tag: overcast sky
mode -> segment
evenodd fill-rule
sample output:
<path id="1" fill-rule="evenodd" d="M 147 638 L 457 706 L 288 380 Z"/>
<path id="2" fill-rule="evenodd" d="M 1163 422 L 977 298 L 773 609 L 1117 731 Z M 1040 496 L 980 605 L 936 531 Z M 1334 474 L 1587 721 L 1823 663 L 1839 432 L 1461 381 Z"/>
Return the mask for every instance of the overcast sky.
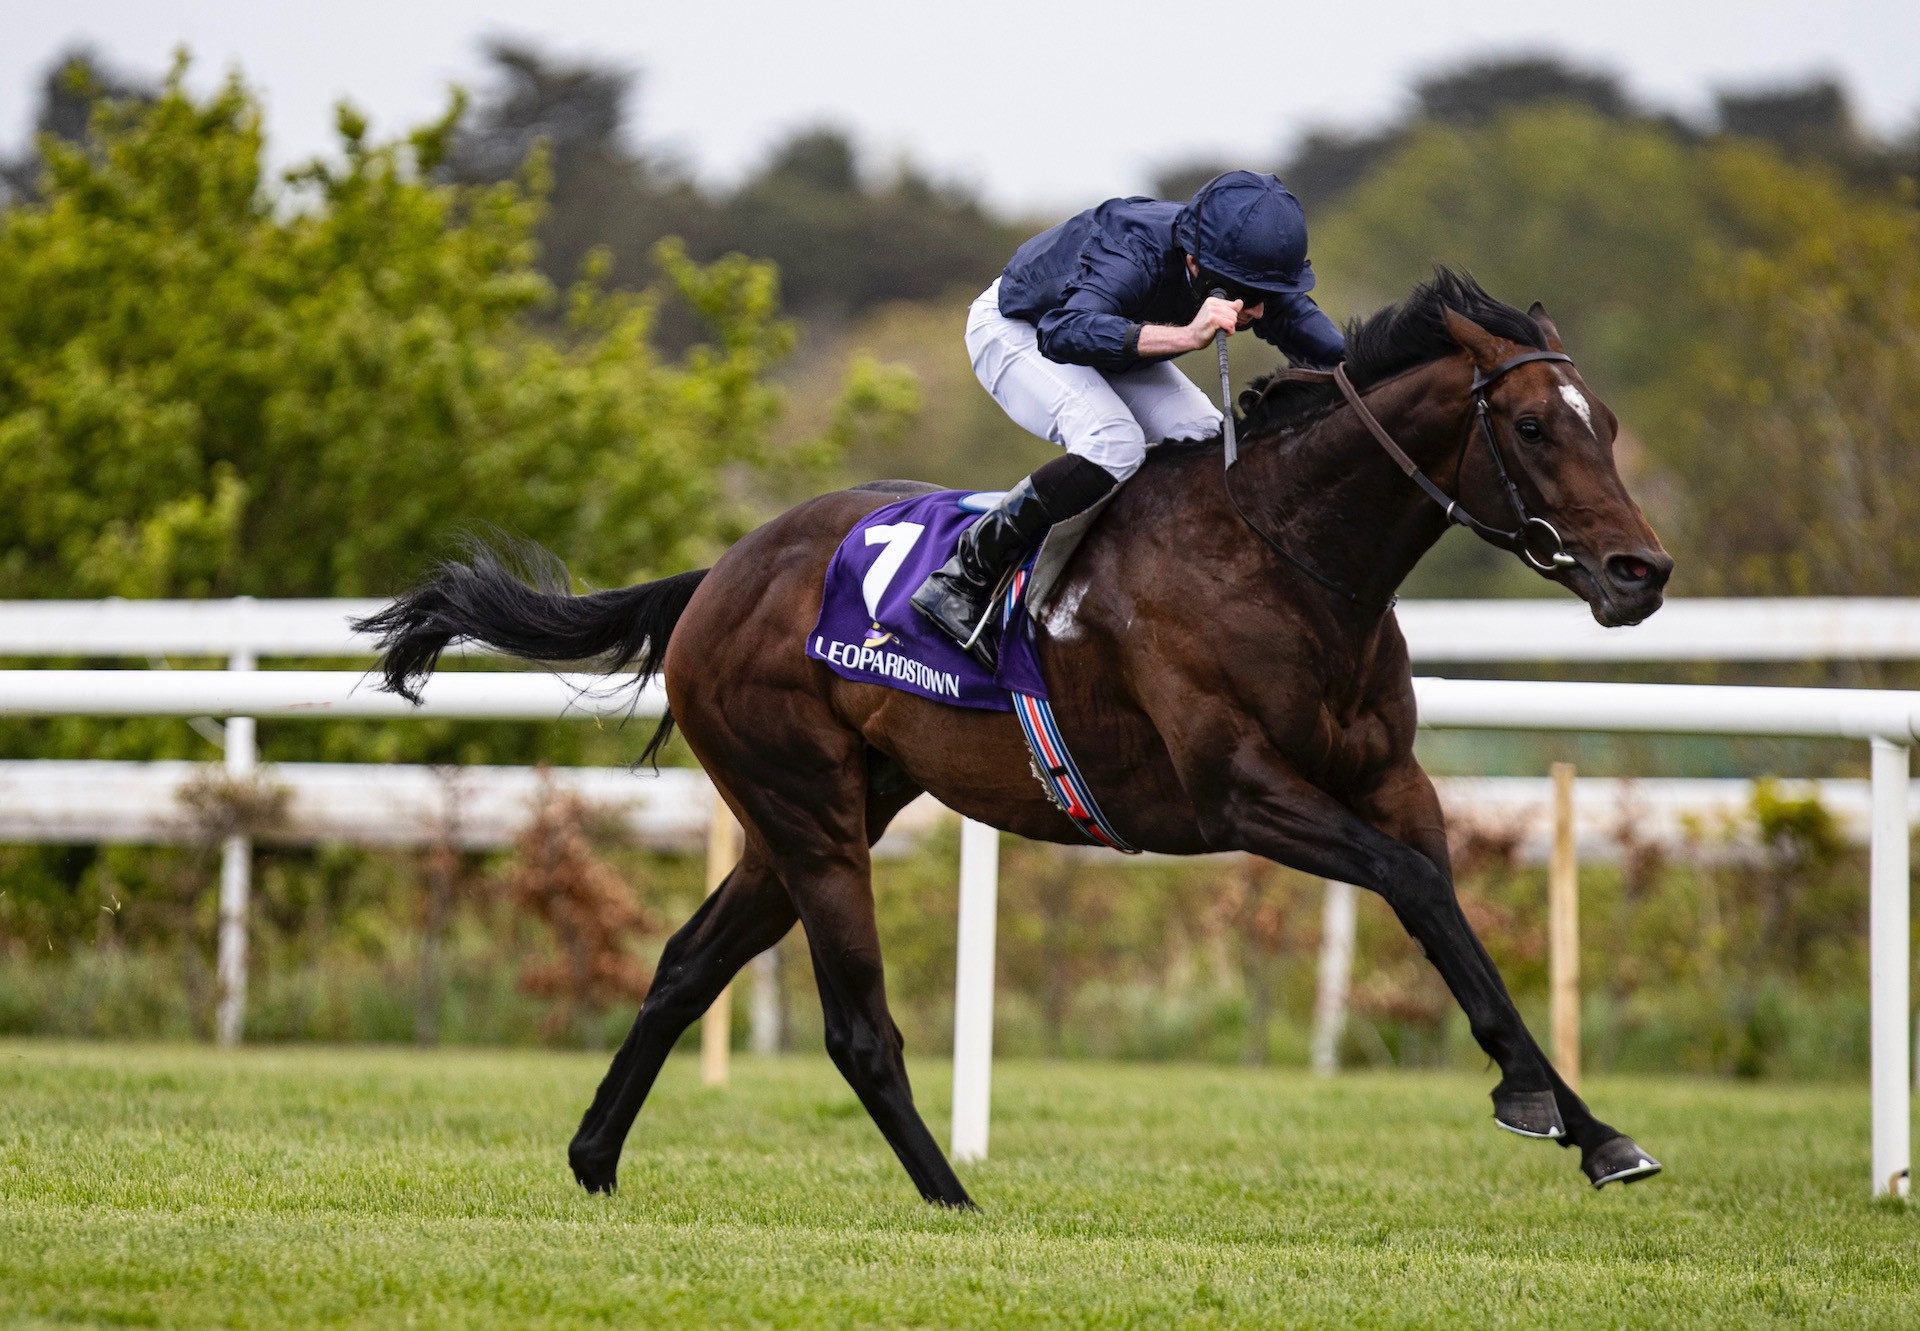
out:
<path id="1" fill-rule="evenodd" d="M 710 180 L 730 180 L 754 164 L 787 128 L 826 121 L 852 129 L 876 166 L 907 151 L 939 174 L 976 184 L 1001 204 L 1048 213 L 1144 188 L 1156 164 L 1197 156 L 1267 161 L 1309 125 L 1374 123 L 1400 106 L 1413 76 L 1467 57 L 1546 48 L 1615 70 L 1644 98 L 1690 113 L 1706 108 L 1713 86 L 1757 86 L 1828 72 L 1843 79 L 1870 125 L 1886 132 L 1911 128 L 1920 109 L 1920 7 L 1912 0 L 1590 0 L 1464 5 L 1421 0 L 1303 5 L 1192 0 L 1157 6 L 1117 0 L 967 0 L 960 4 L 586 0 L 202 0 L 6 0 L 0 47 L 0 144 L 10 151 L 28 130 L 41 70 L 63 48 L 86 41 L 122 68 L 157 72 L 180 43 L 191 48 L 202 85 L 237 65 L 266 98 L 274 157 L 282 163 L 327 147 L 334 101 L 347 96 L 392 132 L 435 114 L 450 82 L 476 80 L 481 38 L 496 33 L 536 39 L 563 53 L 621 63 L 643 74 L 637 109 L 643 139 L 672 147 Z"/>

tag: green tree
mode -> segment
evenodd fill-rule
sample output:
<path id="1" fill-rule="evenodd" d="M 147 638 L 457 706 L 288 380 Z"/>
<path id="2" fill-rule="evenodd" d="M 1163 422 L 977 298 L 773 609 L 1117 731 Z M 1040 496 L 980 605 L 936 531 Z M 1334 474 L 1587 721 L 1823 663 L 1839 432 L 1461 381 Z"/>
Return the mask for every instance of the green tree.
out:
<path id="1" fill-rule="evenodd" d="M 620 286 L 644 286 L 652 279 L 654 246 L 669 235 L 686 238 L 696 253 L 720 253 L 705 242 L 715 232 L 716 208 L 678 163 L 636 141 L 632 111 L 638 77 L 632 70 L 593 61 L 564 61 L 522 41 L 499 40 L 487 43 L 488 76 L 453 139 L 444 171 L 453 181 L 481 186 L 516 179 L 536 154 L 544 156 L 550 178 L 548 205 L 536 226 L 539 270 L 556 284 L 570 283 L 594 250 L 604 248 L 611 259 L 609 279 Z M 666 309 L 657 331 L 665 344 L 680 347 L 702 335 L 699 324 L 682 310 Z"/>
<path id="2" fill-rule="evenodd" d="M 1514 112 L 1481 127 L 1422 129 L 1314 230 L 1315 261 L 1327 299 L 1357 312 L 1400 298 L 1440 260 L 1470 270 L 1494 293 L 1513 302 L 1544 298 L 1588 376 L 1604 394 L 1649 383 L 1659 376 L 1685 330 L 1685 302 L 1700 249 L 1726 230 L 1699 178 L 1698 154 L 1658 126 L 1618 124 L 1583 111 L 1563 108 Z"/>
<path id="3" fill-rule="evenodd" d="M 1703 272 L 1704 314 L 1688 353 L 1662 388 L 1662 414 L 1670 425 L 1661 457 L 1678 479 L 1680 537 L 1703 559 L 1701 589 L 1736 594 L 1909 595 L 1920 582 L 1920 548 L 1911 537 L 1920 518 L 1920 216 L 1911 201 L 1866 197 L 1827 177 L 1804 172 L 1787 175 L 1766 155 L 1748 149 L 1716 158 L 1720 189 L 1750 214 L 1770 217 L 1776 233 L 1767 243 L 1713 255 Z"/>
<path id="4" fill-rule="evenodd" d="M 663 281 L 640 294 L 606 294 L 593 271 L 570 293 L 563 336 L 543 336 L 527 322 L 554 294 L 532 263 L 542 180 L 538 158 L 523 178 L 480 188 L 435 182 L 460 110 L 394 143 L 373 143 L 355 112 L 340 112 L 340 157 L 268 181 L 258 104 L 236 79 L 203 101 L 185 91 L 182 64 L 153 104 L 107 103 L 87 149 L 45 138 L 45 199 L 0 215 L 0 582 L 11 595 L 373 594 L 395 590 L 458 527 L 487 522 L 549 543 L 597 580 L 622 580 L 698 562 L 752 520 L 753 476 L 820 464 L 865 427 L 894 424 L 908 402 L 903 383 L 863 363 L 820 440 L 782 451 L 769 442 L 781 399 L 768 376 L 793 345 L 771 267 L 734 255 L 703 268 L 670 243 L 656 250 Z M 677 360 L 657 352 L 649 335 L 665 302 L 684 303 L 710 332 Z"/>
<path id="5" fill-rule="evenodd" d="M 1581 107 L 1600 117 L 1612 120 L 1632 119 L 1644 114 L 1616 75 L 1608 71 L 1576 65 L 1552 54 L 1526 54 L 1465 62 L 1419 78 L 1413 88 L 1419 117 L 1433 122 L 1465 125 L 1488 124 L 1517 109 L 1535 109 L 1557 105 Z"/>
<path id="6" fill-rule="evenodd" d="M 937 182 L 908 162 L 878 181 L 866 178 L 854 142 L 834 127 L 802 129 L 775 147 L 765 166 L 726 201 L 720 234 L 724 245 L 776 261 L 798 307 L 809 314 L 832 316 L 865 310 L 888 301 L 970 297 L 991 282 L 1025 233 L 992 217 L 978 200 L 963 189 Z"/>
<path id="7" fill-rule="evenodd" d="M 56 59 L 42 76 L 40 103 L 35 122 L 35 136 L 49 135 L 66 143 L 79 144 L 88 140 L 93 110 L 104 100 L 149 101 L 157 91 L 144 80 L 118 72 L 90 49 L 78 45 Z M 31 146 L 15 159 L 0 158 L 0 205 L 38 197 L 43 164 L 39 152 Z"/>
<path id="8" fill-rule="evenodd" d="M 1621 414 L 1621 461 L 1683 560 L 1683 589 L 1813 590 L 1813 573 L 1740 564 L 1803 550 L 1824 569 L 1819 586 L 1860 591 L 1913 585 L 1888 534 L 1900 526 L 1913 488 L 1901 462 L 1915 427 L 1901 376 L 1912 382 L 1913 209 L 1890 198 L 1851 191 L 1822 167 L 1791 163 L 1748 140 L 1690 141 L 1652 122 L 1624 123 L 1568 108 L 1512 112 L 1483 126 L 1423 128 L 1315 228 L 1315 257 L 1327 303 L 1359 311 L 1399 297 L 1439 259 L 1467 268 L 1506 300 L 1547 302 L 1588 380 Z M 1455 533 L 1416 575 L 1415 594 L 1542 590 L 1507 557 Z M 1755 471 L 1799 481 L 1757 503 Z M 1853 491 L 1839 490 L 1823 467 L 1857 466 Z M 1842 493 L 1865 495 L 1867 524 L 1839 508 Z M 1847 433 L 1857 447 L 1836 447 L 1833 432 Z"/>
<path id="9" fill-rule="evenodd" d="M 623 287 L 646 282 L 652 249 L 663 236 L 678 235 L 695 258 L 709 259 L 737 250 L 777 264 L 788 306 L 805 319 L 832 320 L 891 301 L 941 297 L 957 286 L 976 291 L 988 283 L 1026 232 L 993 216 L 969 190 L 933 179 L 908 161 L 885 173 L 868 170 L 854 141 L 838 128 L 821 125 L 799 128 L 775 145 L 761 167 L 732 192 L 701 189 L 684 166 L 645 142 L 631 121 L 635 73 L 594 61 L 566 62 L 525 44 L 501 41 L 488 46 L 490 73 L 476 111 L 457 136 L 449 162 L 453 177 L 472 184 L 513 179 L 537 149 L 551 158 L 554 208 L 539 223 L 543 270 L 551 280 L 566 281 L 589 249 L 603 245 L 613 257 L 611 277 Z M 667 310 L 658 331 L 668 345 L 680 345 L 697 331 Z"/>
<path id="10" fill-rule="evenodd" d="M 1717 127 L 1725 135 L 1763 142 L 1791 160 L 1821 165 L 1836 171 L 1857 186 L 1882 190 L 1895 186 L 1900 177 L 1920 170 L 1919 144 L 1910 139 L 1906 144 L 1883 141 L 1860 123 L 1845 87 L 1831 78 L 1815 78 L 1802 83 L 1733 90 L 1722 89 L 1715 93 Z"/>
<path id="11" fill-rule="evenodd" d="M 1316 125 L 1303 136 L 1277 172 L 1311 209 L 1331 205 L 1374 175 L 1419 130 L 1440 126 L 1463 129 L 1487 125 L 1513 112 L 1572 107 L 1614 122 L 1650 122 L 1655 116 L 1637 103 L 1612 72 L 1572 64 L 1551 54 L 1537 53 L 1470 61 L 1434 71 L 1414 82 L 1412 103 L 1406 115 L 1370 130 Z M 1670 129 L 1681 128 L 1675 117 L 1657 118 Z"/>
<path id="12" fill-rule="evenodd" d="M 474 187 L 439 177 L 461 108 L 396 142 L 374 142 L 356 113 L 342 108 L 338 156 L 273 179 L 265 169 L 261 110 L 238 78 L 203 99 L 186 90 L 182 60 L 155 99 L 100 102 L 84 143 L 43 135 L 40 197 L 0 212 L 0 597 L 379 595 L 399 590 L 462 530 L 487 523 L 544 542 L 597 582 L 618 583 L 702 564 L 764 512 L 764 497 L 820 470 L 859 436 L 898 426 L 914 402 L 910 379 L 862 359 L 809 438 L 780 444 L 773 431 L 784 398 L 771 377 L 794 343 L 772 267 L 734 254 L 703 267 L 670 242 L 656 247 L 657 283 L 637 293 L 608 293 L 598 260 L 563 302 L 535 266 L 544 166 L 538 156 L 520 178 Z M 447 761 L 618 760 L 639 740 L 573 725 L 533 727 L 410 722 L 384 726 L 267 728 L 266 756 Z M 1 853 L 0 937 L 81 940 L 114 902 L 170 892 L 163 867 L 147 873 L 118 855 L 23 849 Z M 59 719 L 0 727 L 0 749 L 40 756 L 213 757 L 206 742 L 180 722 Z M 663 352 L 652 337 L 660 312 L 677 305 L 705 334 L 679 354 Z"/>

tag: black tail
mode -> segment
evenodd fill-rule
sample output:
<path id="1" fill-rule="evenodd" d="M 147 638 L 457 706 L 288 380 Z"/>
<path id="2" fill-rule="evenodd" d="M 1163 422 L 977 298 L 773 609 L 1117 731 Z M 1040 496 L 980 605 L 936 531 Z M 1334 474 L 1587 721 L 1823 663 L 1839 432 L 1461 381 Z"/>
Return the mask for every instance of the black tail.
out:
<path id="1" fill-rule="evenodd" d="M 573 595 L 567 569 L 558 558 L 532 542 L 507 542 L 507 555 L 520 566 L 517 572 L 497 551 L 477 539 L 468 541 L 464 559 L 443 561 L 430 575 L 377 614 L 352 622 L 353 629 L 378 636 L 384 688 L 419 703 L 422 682 L 434 669 L 444 649 L 458 639 L 478 642 L 508 655 L 547 663 L 592 661 L 604 674 L 635 666 L 635 684 L 643 684 L 659 671 L 674 627 L 708 570 L 696 570 L 628 588 Z M 666 713 L 640 760 L 650 761 L 672 732 L 673 717 Z"/>

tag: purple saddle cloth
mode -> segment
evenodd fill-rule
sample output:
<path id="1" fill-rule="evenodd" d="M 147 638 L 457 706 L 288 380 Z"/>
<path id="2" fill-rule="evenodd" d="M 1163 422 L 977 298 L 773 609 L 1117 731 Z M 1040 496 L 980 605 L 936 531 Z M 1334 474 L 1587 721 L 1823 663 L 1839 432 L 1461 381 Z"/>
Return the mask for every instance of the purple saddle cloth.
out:
<path id="1" fill-rule="evenodd" d="M 845 537 L 827 566 L 819 618 L 807 641 L 807 653 L 847 679 L 881 685 L 960 707 L 1012 711 L 1010 691 L 1045 699 L 1047 694 L 1025 605 L 1018 607 L 1001 633 L 998 670 L 992 675 L 909 604 L 909 599 L 929 574 L 947 562 L 959 535 L 979 514 L 960 503 L 976 492 L 949 490 L 912 496 L 872 511 Z"/>

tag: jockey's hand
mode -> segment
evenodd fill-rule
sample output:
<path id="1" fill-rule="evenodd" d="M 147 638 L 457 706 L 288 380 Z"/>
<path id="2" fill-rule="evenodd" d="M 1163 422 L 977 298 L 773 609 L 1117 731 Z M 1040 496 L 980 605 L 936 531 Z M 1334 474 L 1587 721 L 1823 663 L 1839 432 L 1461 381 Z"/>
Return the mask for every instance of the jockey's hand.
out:
<path id="1" fill-rule="evenodd" d="M 1214 340 L 1216 331 L 1225 331 L 1229 336 L 1244 326 L 1243 302 L 1209 296 L 1187 328 L 1193 350 L 1203 349 Z"/>

